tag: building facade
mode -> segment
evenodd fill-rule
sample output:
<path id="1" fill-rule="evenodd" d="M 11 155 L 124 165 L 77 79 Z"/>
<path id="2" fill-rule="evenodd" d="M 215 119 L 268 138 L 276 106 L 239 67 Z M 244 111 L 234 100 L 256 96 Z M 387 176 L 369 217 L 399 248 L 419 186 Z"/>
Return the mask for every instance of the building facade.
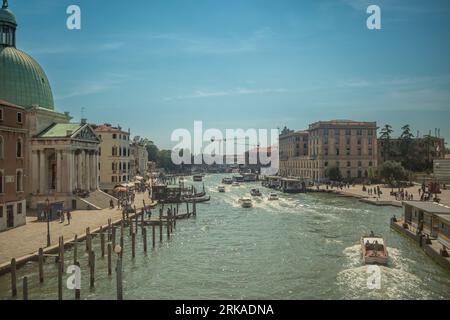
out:
<path id="1" fill-rule="evenodd" d="M 279 136 L 280 150 L 280 167 L 279 174 L 284 177 L 300 178 L 305 180 L 319 182 L 327 180 L 326 173 L 328 168 L 337 167 L 344 179 L 370 179 L 375 173 L 377 166 L 377 129 L 376 122 L 362 122 L 346 120 L 333 120 L 331 121 L 320 121 L 309 125 L 308 131 L 288 132 Z"/>
<path id="2" fill-rule="evenodd" d="M 114 127 L 110 124 L 105 124 L 101 125 L 93 125 L 94 130 L 100 139 L 101 140 L 99 154 L 99 181 L 100 189 L 111 194 L 115 186 L 129 183 L 131 179 L 131 167 L 130 158 L 131 154 L 130 147 L 130 132 L 124 132 L 120 126 Z"/>
<path id="3" fill-rule="evenodd" d="M 26 224 L 26 200 L 25 187 L 27 183 L 27 172 L 26 168 L 27 146 L 26 113 L 24 108 L 0 100 L 0 231 Z"/>
<path id="4" fill-rule="evenodd" d="M 145 177 L 147 171 L 148 153 L 146 148 L 144 144 L 137 142 L 139 141 L 134 141 L 130 146 L 131 153 L 130 154 L 130 163 L 131 167 L 130 172 L 131 177 L 138 176 Z"/>
<path id="5" fill-rule="evenodd" d="M 83 189 L 83 197 L 98 187 L 95 172 L 99 140 L 92 129 L 85 123 L 70 123 L 71 117 L 67 112 L 63 113 L 55 111 L 53 95 L 49 81 L 43 69 L 34 59 L 22 51 L 16 48 L 16 18 L 8 7 L 8 3 L 5 0 L 0 10 L 0 99 L 23 108 L 23 128 L 26 132 L 27 142 L 23 147 L 23 157 L 19 161 L 9 160 L 6 166 L 23 166 L 23 171 L 29 173 L 24 176 L 26 181 L 23 185 L 23 194 L 26 199 L 26 203 L 29 208 L 38 209 L 38 216 L 42 215 L 53 204 L 58 203 L 60 209 L 68 209 L 81 202 L 80 193 Z M 8 196 L 15 196 L 15 192 L 8 191 Z M 91 207 L 88 203 L 84 201 L 85 207 Z"/>

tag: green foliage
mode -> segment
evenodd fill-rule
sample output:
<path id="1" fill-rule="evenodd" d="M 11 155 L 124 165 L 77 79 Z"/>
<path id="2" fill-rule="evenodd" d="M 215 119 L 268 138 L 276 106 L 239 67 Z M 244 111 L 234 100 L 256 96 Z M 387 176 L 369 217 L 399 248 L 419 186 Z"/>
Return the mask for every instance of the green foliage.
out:
<path id="1" fill-rule="evenodd" d="M 386 124 L 381 130 L 380 141 L 382 141 L 383 157 L 385 162 L 386 160 L 389 156 L 390 156 L 392 151 L 391 140 L 391 135 L 393 132 L 392 126 L 388 124 Z"/>
<path id="2" fill-rule="evenodd" d="M 325 176 L 329 179 L 333 181 L 342 181 L 342 175 L 338 167 L 334 166 L 327 168 L 325 172 Z"/>
<path id="3" fill-rule="evenodd" d="M 385 180 L 389 185 L 393 186 L 395 182 L 397 182 L 408 179 L 408 173 L 401 164 L 401 163 L 394 161 L 387 161 L 383 163 L 379 169 L 379 177 Z"/>

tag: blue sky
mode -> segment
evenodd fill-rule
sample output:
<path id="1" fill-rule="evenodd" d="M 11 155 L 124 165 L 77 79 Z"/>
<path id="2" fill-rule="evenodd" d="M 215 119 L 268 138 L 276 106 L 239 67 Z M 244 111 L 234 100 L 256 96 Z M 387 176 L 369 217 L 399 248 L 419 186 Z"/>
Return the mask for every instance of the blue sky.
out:
<path id="1" fill-rule="evenodd" d="M 162 147 L 171 148 L 170 135 L 175 128 L 193 129 L 193 120 L 203 120 L 205 128 L 277 128 L 285 125 L 293 129 L 305 129 L 309 123 L 320 120 L 347 119 L 377 121 L 380 126 L 390 122 L 398 134 L 401 125 L 408 123 L 422 134 L 439 127 L 443 136 L 450 138 L 450 4 L 447 0 L 418 1 L 414 0 L 332 0 L 328 1 L 272 0 L 133 0 L 126 1 L 94 0 L 10 0 L 10 9 L 17 15 L 18 25 L 17 46 L 33 56 L 43 66 L 52 85 L 57 111 L 70 111 L 77 121 L 84 107 L 84 114 L 91 122 L 119 124 L 132 130 L 132 134 L 149 137 Z M 72 32 L 66 28 L 66 7 L 71 4 L 80 5 L 82 12 L 82 30 Z M 366 28 L 366 9 L 369 4 L 378 4 L 382 11 L 382 30 L 372 31 Z"/>

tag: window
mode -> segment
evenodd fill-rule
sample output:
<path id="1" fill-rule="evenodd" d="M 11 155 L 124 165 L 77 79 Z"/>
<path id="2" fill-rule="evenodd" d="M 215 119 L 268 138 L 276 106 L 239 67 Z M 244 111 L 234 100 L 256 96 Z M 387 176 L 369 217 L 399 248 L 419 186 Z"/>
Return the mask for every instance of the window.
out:
<path id="1" fill-rule="evenodd" d="M 351 139 L 349 138 L 346 139 L 346 144 L 349 145 L 351 144 Z"/>
<path id="2" fill-rule="evenodd" d="M 324 166 L 327 167 L 328 167 L 328 162 L 326 162 L 328 161 L 324 162 Z"/>
<path id="3" fill-rule="evenodd" d="M 4 120 L 3 119 L 3 110 L 4 109 L 0 108 L 0 121 Z"/>
<path id="4" fill-rule="evenodd" d="M 368 144 L 371 145 L 372 145 L 372 138 L 369 138 L 368 140 Z"/>
<path id="5" fill-rule="evenodd" d="M 369 162 L 369 167 L 372 167 L 373 165 L 372 161 Z"/>
<path id="6" fill-rule="evenodd" d="M 4 206 L 0 205 L 0 218 L 3 218 L 3 207 Z"/>
<path id="7" fill-rule="evenodd" d="M 22 123 L 22 114 L 23 113 L 19 112 L 17 114 L 17 121 L 18 123 Z"/>
<path id="8" fill-rule="evenodd" d="M 346 133 L 347 136 L 350 136 L 351 134 L 351 129 L 346 129 L 345 133 Z"/>
<path id="9" fill-rule="evenodd" d="M 22 203 L 18 203 L 17 206 L 17 214 L 22 214 L 23 210 L 22 212 L 23 207 L 22 209 Z"/>
<path id="10" fill-rule="evenodd" d="M 23 175 L 22 170 L 18 170 L 16 174 L 16 191 L 18 192 L 22 192 L 23 190 L 23 183 L 22 178 L 23 180 Z"/>
<path id="11" fill-rule="evenodd" d="M 349 156 L 350 156 L 351 152 L 351 150 L 352 149 L 348 148 L 346 150 L 346 155 Z"/>
<path id="12" fill-rule="evenodd" d="M 112 148 L 112 156 L 116 156 L 117 154 L 117 147 L 115 146 L 113 147 Z"/>
<path id="13" fill-rule="evenodd" d="M 3 159 L 4 155 L 4 143 L 3 136 L 0 136 L 0 159 Z"/>
<path id="14" fill-rule="evenodd" d="M 373 130 L 368 130 L 368 134 L 369 136 L 373 136 Z"/>
<path id="15" fill-rule="evenodd" d="M 358 167 L 361 167 L 362 166 L 362 162 L 360 161 L 358 161 Z"/>
<path id="16" fill-rule="evenodd" d="M 347 178 L 351 178 L 351 172 L 349 169 L 347 172 Z"/>
<path id="17" fill-rule="evenodd" d="M 363 130 L 361 129 L 357 129 L 357 135 L 359 136 L 363 135 Z"/>
<path id="18" fill-rule="evenodd" d="M 369 147 L 368 152 L 371 157 L 373 154 L 373 152 L 371 148 L 370 149 Z M 383 152 L 381 155 L 383 156 Z"/>
<path id="19" fill-rule="evenodd" d="M 115 139 L 117 139 L 117 134 L 112 134 L 112 138 Z"/>
<path id="20" fill-rule="evenodd" d="M 357 140 L 357 144 L 360 145 L 361 145 L 361 138 L 358 138 Z"/>
<path id="21" fill-rule="evenodd" d="M 16 154 L 17 158 L 22 158 L 23 154 L 22 145 L 22 139 L 20 138 L 18 138 L 16 145 Z"/>
<path id="22" fill-rule="evenodd" d="M 349 160 L 347 163 L 347 167 L 351 167 L 351 162 Z"/>
<path id="23" fill-rule="evenodd" d="M 362 154 L 361 148 L 358 148 L 358 156 L 361 156 Z"/>
<path id="24" fill-rule="evenodd" d="M 328 155 L 328 148 L 325 148 L 324 150 L 324 154 L 327 155 Z"/>
<path id="25" fill-rule="evenodd" d="M 337 149 L 336 147 L 336 155 L 338 156 L 340 152 L 338 147 Z"/>
<path id="26" fill-rule="evenodd" d="M 4 176 L 3 171 L 4 170 L 0 171 L 0 194 L 3 194 L 4 192 Z"/>

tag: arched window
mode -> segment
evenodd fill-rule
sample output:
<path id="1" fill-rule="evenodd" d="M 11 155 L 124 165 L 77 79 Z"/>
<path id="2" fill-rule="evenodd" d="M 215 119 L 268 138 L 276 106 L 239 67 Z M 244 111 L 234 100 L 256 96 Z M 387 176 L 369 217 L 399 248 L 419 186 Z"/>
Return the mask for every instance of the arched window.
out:
<path id="1" fill-rule="evenodd" d="M 3 136 L 0 136 L 0 159 L 3 159 L 4 155 L 4 143 Z"/>
<path id="2" fill-rule="evenodd" d="M 22 158 L 23 156 L 23 145 L 22 140 L 23 139 L 19 138 L 17 140 L 16 148 L 16 152 L 17 158 Z"/>
<path id="3" fill-rule="evenodd" d="M 22 170 L 18 170 L 16 174 L 16 191 L 19 192 L 23 191 L 23 175 Z"/>

